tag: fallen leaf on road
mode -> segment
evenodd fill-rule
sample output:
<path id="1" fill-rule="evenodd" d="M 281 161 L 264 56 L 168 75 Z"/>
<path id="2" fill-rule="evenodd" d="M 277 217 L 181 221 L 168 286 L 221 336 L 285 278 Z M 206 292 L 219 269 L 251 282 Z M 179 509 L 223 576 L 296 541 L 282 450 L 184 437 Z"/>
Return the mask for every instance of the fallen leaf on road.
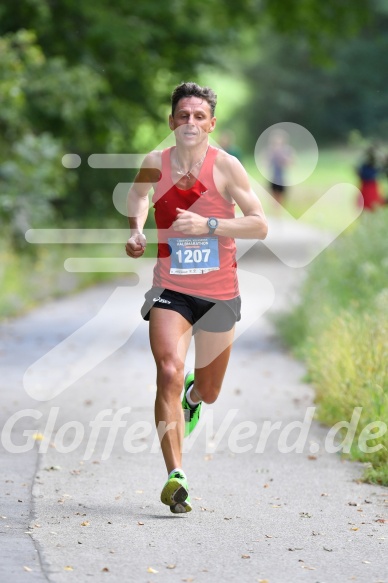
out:
<path id="1" fill-rule="evenodd" d="M 327 493 L 321 493 L 321 497 L 327 497 L 330 495 Z"/>
<path id="2" fill-rule="evenodd" d="M 330 548 L 324 546 L 323 548 L 325 551 L 332 552 L 333 550 L 334 549 Z"/>
<path id="3" fill-rule="evenodd" d="M 348 505 L 351 506 L 357 506 L 359 505 L 355 502 L 348 502 Z"/>
<path id="4" fill-rule="evenodd" d="M 213 457 L 210 453 L 209 455 L 205 455 L 204 458 L 205 461 L 210 461 L 214 458 Z"/>
<path id="5" fill-rule="evenodd" d="M 388 523 L 388 519 L 384 519 L 380 518 L 378 519 L 376 519 L 375 522 L 380 523 L 384 523 L 382 524 Z"/>
<path id="6" fill-rule="evenodd" d="M 152 573 L 155 574 L 159 572 L 151 567 L 148 567 L 147 570 L 148 573 Z"/>
<path id="7" fill-rule="evenodd" d="M 224 520 L 230 520 L 233 518 L 231 517 L 224 517 Z"/>
<path id="8" fill-rule="evenodd" d="M 352 527 L 350 530 L 354 531 L 358 531 L 360 529 L 357 527 Z"/>
<path id="9" fill-rule="evenodd" d="M 365 561 L 367 560 L 361 562 L 364 564 L 371 564 L 371 562 L 369 561 Z"/>
<path id="10" fill-rule="evenodd" d="M 65 566 L 64 569 L 66 571 L 72 571 L 74 570 L 72 566 Z"/>
<path id="11" fill-rule="evenodd" d="M 61 466 L 57 465 L 49 466 L 43 469 L 45 469 L 45 471 L 57 471 L 61 470 Z"/>
<path id="12" fill-rule="evenodd" d="M 141 494 L 142 492 L 143 494 L 143 490 L 136 490 L 135 493 Z"/>
<path id="13" fill-rule="evenodd" d="M 90 524 L 90 522 L 89 521 L 85 521 L 81 523 L 81 526 L 89 526 Z"/>
<path id="14" fill-rule="evenodd" d="M 300 512 L 299 515 L 304 518 L 310 518 L 313 516 L 309 514 L 310 513 L 304 512 Z"/>
<path id="15" fill-rule="evenodd" d="M 176 565 L 174 564 L 170 564 L 165 567 L 168 569 L 175 569 L 176 567 Z"/>
<path id="16" fill-rule="evenodd" d="M 102 567 L 102 572 L 109 572 L 109 568 L 105 567 L 103 569 Z"/>
<path id="17" fill-rule="evenodd" d="M 28 572 L 32 572 L 32 568 L 28 567 L 29 566 L 25 566 L 23 567 L 24 571 Z"/>
<path id="18" fill-rule="evenodd" d="M 311 460 L 317 460 L 317 456 L 315 455 L 308 455 L 308 459 Z"/>
<path id="19" fill-rule="evenodd" d="M 32 436 L 35 441 L 40 441 L 44 440 L 44 435 L 42 433 L 38 432 L 36 433 L 34 433 L 33 436 Z"/>
<path id="20" fill-rule="evenodd" d="M 302 570 L 303 569 L 310 570 L 317 570 L 315 569 L 317 568 L 306 565 L 301 565 Z"/>
<path id="21" fill-rule="evenodd" d="M 250 555 L 243 554 L 242 556 L 241 554 L 241 558 L 245 559 L 249 559 L 251 558 Z"/>
<path id="22" fill-rule="evenodd" d="M 138 522 L 137 524 L 140 525 L 144 525 L 144 523 L 139 521 Z"/>
<path id="23" fill-rule="evenodd" d="M 269 583 L 269 580 L 267 579 L 260 579 L 259 578 L 258 583 Z"/>

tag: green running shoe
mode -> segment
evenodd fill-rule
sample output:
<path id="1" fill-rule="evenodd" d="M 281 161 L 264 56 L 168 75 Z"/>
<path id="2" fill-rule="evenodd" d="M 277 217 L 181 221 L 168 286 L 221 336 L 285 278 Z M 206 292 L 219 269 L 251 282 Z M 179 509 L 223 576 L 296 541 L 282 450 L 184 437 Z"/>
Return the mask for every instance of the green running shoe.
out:
<path id="1" fill-rule="evenodd" d="M 162 489 L 161 496 L 161 501 L 170 507 L 171 512 L 176 513 L 183 513 L 190 512 L 192 509 L 188 492 L 189 491 L 186 477 L 183 472 L 175 471 L 169 478 Z"/>
<path id="2" fill-rule="evenodd" d="M 172 506 L 170 506 L 170 511 L 175 514 L 186 513 L 191 511 L 192 509 L 190 498 L 189 495 L 184 502 L 180 503 L 177 503 Z"/>
<path id="3" fill-rule="evenodd" d="M 190 370 L 185 376 L 184 385 L 184 393 L 182 401 L 182 407 L 184 412 L 185 424 L 185 431 L 184 436 L 187 437 L 194 429 L 198 423 L 202 404 L 200 401 L 195 408 L 192 408 L 186 400 L 186 396 L 187 392 L 194 382 L 194 371 Z"/>

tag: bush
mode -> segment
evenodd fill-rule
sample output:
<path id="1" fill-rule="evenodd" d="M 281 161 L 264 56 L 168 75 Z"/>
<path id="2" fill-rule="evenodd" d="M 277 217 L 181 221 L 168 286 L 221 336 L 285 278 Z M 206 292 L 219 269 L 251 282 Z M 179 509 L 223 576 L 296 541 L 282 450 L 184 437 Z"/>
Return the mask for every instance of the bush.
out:
<path id="1" fill-rule="evenodd" d="M 351 417 L 354 407 L 363 407 L 358 427 L 357 436 L 370 422 L 388 422 L 388 326 L 387 322 L 388 304 L 388 240 L 387 235 L 388 209 L 382 209 L 374 213 L 363 214 L 357 225 L 339 239 L 315 261 L 311 267 L 301 292 L 301 301 L 290 314 L 282 315 L 278 321 L 278 327 L 283 337 L 306 361 L 311 381 L 315 384 L 319 419 L 326 424 L 331 425 Z M 383 445 L 375 453 L 363 453 L 354 442 L 351 454 L 355 459 L 373 464 L 367 472 L 366 479 L 388 485 L 388 475 L 386 467 L 388 460 L 388 431 L 384 436 L 368 442 L 368 446 Z"/>

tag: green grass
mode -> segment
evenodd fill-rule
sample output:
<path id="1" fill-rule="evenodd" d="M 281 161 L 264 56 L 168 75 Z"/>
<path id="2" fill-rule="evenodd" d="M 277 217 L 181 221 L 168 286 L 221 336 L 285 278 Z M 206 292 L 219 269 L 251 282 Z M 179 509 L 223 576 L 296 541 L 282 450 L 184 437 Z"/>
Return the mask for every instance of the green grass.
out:
<path id="1" fill-rule="evenodd" d="M 122 245 L 50 245 L 35 247 L 24 252 L 15 252 L 4 240 L 1 245 L 0 258 L 0 275 L 2 292 L 0 298 L 0 319 L 18 315 L 45 301 L 68 294 L 91 285 L 117 277 L 117 273 L 102 272 L 70 273 L 65 270 L 64 261 L 69 257 L 125 257 Z"/>
<path id="2" fill-rule="evenodd" d="M 359 435 L 368 423 L 379 422 L 388 423 L 388 262 L 388 208 L 372 213 L 364 213 L 358 223 L 318 257 L 310 267 L 307 278 L 301 290 L 301 300 L 291 313 L 281 315 L 277 322 L 279 331 L 286 341 L 307 363 L 309 379 L 315 385 L 319 419 L 329 426 L 343 420 L 350 420 L 355 407 L 362 407 L 362 413 L 351 452 L 352 458 L 371 464 L 365 477 L 388 486 L 388 430 L 380 437 L 370 441 L 368 445 L 381 445 L 380 450 L 373 453 L 363 452 L 356 441 Z"/>

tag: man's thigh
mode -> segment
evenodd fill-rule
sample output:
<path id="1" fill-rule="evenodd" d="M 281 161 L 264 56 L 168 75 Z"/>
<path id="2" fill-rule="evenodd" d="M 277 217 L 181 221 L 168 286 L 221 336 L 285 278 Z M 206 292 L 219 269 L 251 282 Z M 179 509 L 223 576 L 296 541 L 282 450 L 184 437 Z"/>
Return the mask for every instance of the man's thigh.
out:
<path id="1" fill-rule="evenodd" d="M 192 326 L 181 314 L 175 311 L 153 307 L 150 312 L 149 319 L 149 332 L 151 349 L 157 364 L 170 360 L 177 364 L 184 363 L 191 338 L 191 332 Z"/>
<path id="2" fill-rule="evenodd" d="M 209 332 L 202 330 L 198 330 L 194 337 L 195 339 L 195 377 L 198 388 L 204 383 L 220 388 L 226 371 L 230 356 L 234 335 L 234 327 L 226 332 Z"/>

